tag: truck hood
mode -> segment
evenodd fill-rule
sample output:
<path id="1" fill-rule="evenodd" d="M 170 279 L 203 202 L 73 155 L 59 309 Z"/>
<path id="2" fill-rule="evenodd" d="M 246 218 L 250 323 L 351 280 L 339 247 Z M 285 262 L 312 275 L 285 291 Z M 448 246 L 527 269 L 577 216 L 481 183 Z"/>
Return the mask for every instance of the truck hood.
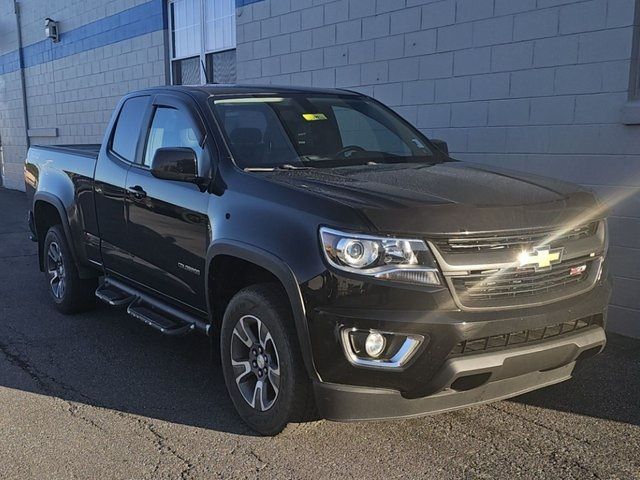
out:
<path id="1" fill-rule="evenodd" d="M 565 225 L 594 211 L 597 205 L 594 195 L 579 186 L 552 179 L 478 164 L 462 162 L 448 162 L 434 165 L 416 164 L 372 165 L 326 169 L 307 169 L 270 172 L 267 176 L 271 181 L 327 197 L 358 210 L 379 230 L 388 232 L 443 233 L 509 230 Z"/>

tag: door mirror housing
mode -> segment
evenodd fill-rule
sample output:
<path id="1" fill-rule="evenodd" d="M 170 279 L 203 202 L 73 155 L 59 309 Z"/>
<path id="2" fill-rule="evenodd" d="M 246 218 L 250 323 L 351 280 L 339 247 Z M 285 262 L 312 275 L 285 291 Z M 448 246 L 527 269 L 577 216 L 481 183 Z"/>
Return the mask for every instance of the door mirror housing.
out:
<path id="1" fill-rule="evenodd" d="M 152 161 L 151 170 L 152 175 L 157 178 L 182 182 L 197 183 L 201 179 L 198 177 L 197 158 L 193 149 L 182 147 L 164 147 L 156 150 Z"/>
<path id="2" fill-rule="evenodd" d="M 443 140 L 439 139 L 430 139 L 431 143 L 441 151 L 447 155 L 449 155 L 449 151 L 447 142 Z"/>

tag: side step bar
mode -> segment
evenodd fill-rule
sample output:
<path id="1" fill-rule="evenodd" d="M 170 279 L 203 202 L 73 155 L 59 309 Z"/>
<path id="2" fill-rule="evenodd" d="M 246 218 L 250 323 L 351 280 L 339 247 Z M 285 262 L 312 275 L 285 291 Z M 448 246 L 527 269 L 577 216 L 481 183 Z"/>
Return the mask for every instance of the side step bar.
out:
<path id="1" fill-rule="evenodd" d="M 111 306 L 116 307 L 128 305 L 134 301 L 136 297 L 121 290 L 113 287 L 109 283 L 105 282 L 99 286 L 95 292 L 95 295 L 98 299 Z"/>
<path id="2" fill-rule="evenodd" d="M 139 299 L 137 299 L 127 307 L 127 313 L 133 317 L 141 321 L 151 327 L 166 335 L 179 336 L 186 335 L 195 329 L 195 323 L 184 323 L 179 320 L 171 318 L 147 305 Z"/>
<path id="3" fill-rule="evenodd" d="M 210 331 L 210 325 L 201 319 L 160 300 L 118 280 L 107 277 L 95 292 L 97 298 L 112 306 L 127 306 L 127 313 L 137 319 L 166 335 L 178 336 L 185 335 L 194 331 L 199 331 L 208 335 Z"/>

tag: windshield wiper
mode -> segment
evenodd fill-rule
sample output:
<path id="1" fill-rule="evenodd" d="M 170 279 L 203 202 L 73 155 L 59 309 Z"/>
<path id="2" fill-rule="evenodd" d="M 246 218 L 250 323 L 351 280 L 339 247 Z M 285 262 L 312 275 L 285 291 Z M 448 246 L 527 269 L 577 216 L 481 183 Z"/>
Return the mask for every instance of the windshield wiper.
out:
<path id="1" fill-rule="evenodd" d="M 286 170 L 303 170 L 312 169 L 315 167 L 302 165 L 303 166 L 298 166 L 290 164 L 284 164 L 277 167 L 276 166 L 277 169 Z"/>
<path id="2" fill-rule="evenodd" d="M 284 164 L 279 166 L 269 167 L 245 167 L 243 170 L 247 172 L 272 172 L 278 170 L 306 170 L 315 168 L 310 166 L 298 166 L 290 164 Z"/>

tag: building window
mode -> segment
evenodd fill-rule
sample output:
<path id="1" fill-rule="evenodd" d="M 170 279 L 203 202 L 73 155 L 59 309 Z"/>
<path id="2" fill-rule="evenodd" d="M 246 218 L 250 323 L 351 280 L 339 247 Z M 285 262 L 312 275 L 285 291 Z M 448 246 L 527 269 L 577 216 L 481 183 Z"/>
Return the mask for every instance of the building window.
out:
<path id="1" fill-rule="evenodd" d="M 171 61 L 172 83 L 179 85 L 189 85 L 209 83 L 234 83 L 236 79 L 236 57 L 235 53 L 236 43 L 235 0 L 171 0 L 169 4 L 171 41 Z"/>
<path id="2" fill-rule="evenodd" d="M 214 83 L 234 83 L 236 80 L 236 52 L 235 49 L 221 52 L 209 53 L 206 57 L 206 67 L 207 69 L 209 82 Z"/>

